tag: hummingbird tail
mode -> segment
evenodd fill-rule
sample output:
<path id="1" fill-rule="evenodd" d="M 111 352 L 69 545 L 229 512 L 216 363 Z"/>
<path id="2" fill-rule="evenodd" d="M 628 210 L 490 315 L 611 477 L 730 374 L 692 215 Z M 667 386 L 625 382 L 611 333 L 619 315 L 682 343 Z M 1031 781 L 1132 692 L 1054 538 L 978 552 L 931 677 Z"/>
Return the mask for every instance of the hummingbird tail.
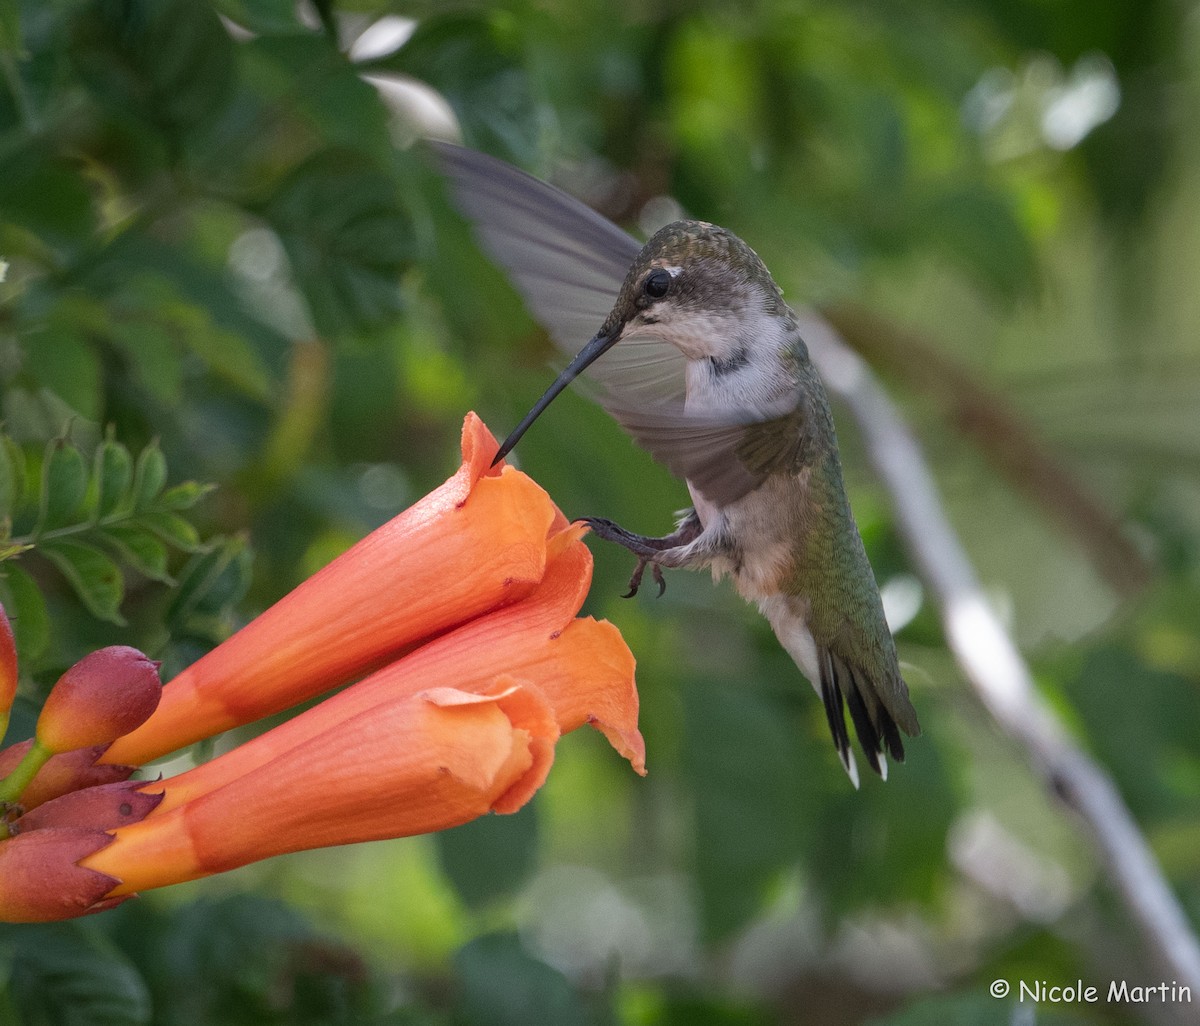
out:
<path id="1" fill-rule="evenodd" d="M 873 771 L 886 780 L 888 754 L 899 763 L 905 759 L 901 731 L 910 736 L 919 736 L 920 728 L 892 651 L 881 653 L 872 669 L 865 668 L 860 660 L 846 654 L 854 648 L 836 633 L 822 635 L 818 641 L 808 623 L 808 601 L 779 593 L 759 599 L 759 608 L 770 622 L 781 644 L 812 684 L 821 699 L 838 756 L 856 789 L 859 781 L 845 715 L 847 705 L 861 747 Z"/>
<path id="2" fill-rule="evenodd" d="M 851 665 L 825 647 L 819 650 L 820 670 L 819 688 L 834 743 L 843 764 L 857 789 L 858 775 L 845 721 L 844 706 L 848 706 L 860 746 L 872 769 L 886 781 L 887 775 L 887 754 L 898 762 L 904 761 L 904 748 L 896 721 L 882 702 L 864 671 Z"/>

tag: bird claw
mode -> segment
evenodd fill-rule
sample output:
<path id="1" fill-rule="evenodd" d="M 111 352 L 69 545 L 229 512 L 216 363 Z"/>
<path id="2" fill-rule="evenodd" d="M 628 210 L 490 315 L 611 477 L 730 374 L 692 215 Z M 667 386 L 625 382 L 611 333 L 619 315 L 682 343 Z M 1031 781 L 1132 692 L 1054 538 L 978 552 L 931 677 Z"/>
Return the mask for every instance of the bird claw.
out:
<path id="1" fill-rule="evenodd" d="M 658 597 L 665 593 L 666 583 L 661 568 L 655 558 L 664 548 L 664 539 L 650 538 L 634 534 L 605 518 L 593 517 L 585 517 L 581 518 L 598 537 L 618 544 L 632 552 L 639 560 L 629 581 L 629 591 L 622 597 L 631 598 L 638 594 L 646 567 L 650 567 L 653 580 L 658 586 Z"/>
<path id="2" fill-rule="evenodd" d="M 653 579 L 658 586 L 658 597 L 662 597 L 666 589 L 666 582 L 660 566 L 644 557 L 639 557 L 637 565 L 629 581 L 629 591 L 621 597 L 626 598 L 632 598 L 638 594 L 646 566 L 650 566 Z"/>

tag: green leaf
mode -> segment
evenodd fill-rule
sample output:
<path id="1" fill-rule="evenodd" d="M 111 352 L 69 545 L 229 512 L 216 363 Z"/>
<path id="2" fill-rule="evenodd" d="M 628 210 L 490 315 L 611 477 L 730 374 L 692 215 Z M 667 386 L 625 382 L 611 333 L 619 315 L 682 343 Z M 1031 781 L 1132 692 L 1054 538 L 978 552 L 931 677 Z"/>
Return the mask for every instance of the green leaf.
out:
<path id="1" fill-rule="evenodd" d="M 0 446 L 3 450 L 3 459 L 9 470 L 9 485 L 11 489 L 3 515 L 15 516 L 19 512 L 26 497 L 27 463 L 24 450 L 6 434 L 0 436 Z"/>
<path id="2" fill-rule="evenodd" d="M 99 419 L 103 397 L 101 363 L 95 348 L 76 324 L 70 322 L 68 312 L 54 319 L 46 330 L 24 344 L 24 369 L 38 384 L 59 396 L 66 404 L 90 420 Z"/>
<path id="3" fill-rule="evenodd" d="M 26 663 L 36 660 L 47 648 L 51 635 L 50 621 L 44 597 L 40 589 L 30 576 L 10 559 L 2 566 L 3 586 L 7 594 L 4 604 L 9 616 L 21 661 Z"/>
<path id="4" fill-rule="evenodd" d="M 435 836 L 439 858 L 442 868 L 468 906 L 478 908 L 497 898 L 514 894 L 536 868 L 539 836 L 536 806 L 530 804 L 514 815 L 485 816 L 453 829 L 438 832 Z"/>
<path id="5" fill-rule="evenodd" d="M 187 520 L 176 514 L 164 511 L 150 511 L 138 516 L 137 522 L 152 531 L 167 543 L 185 551 L 194 551 L 200 546 L 200 539 L 195 527 Z"/>
<path id="6" fill-rule="evenodd" d="M 1141 654 L 1120 643 L 1105 639 L 1074 654 L 1080 662 L 1065 684 L 1071 703 L 1123 795 L 1146 823 L 1169 822 L 1195 814 L 1194 794 L 1184 781 L 1196 775 L 1200 761 L 1194 741 L 1200 729 L 1200 709 L 1196 701 L 1196 681 L 1190 675 L 1164 671 L 1146 662 Z M 1183 595 L 1191 607 L 1183 621 L 1194 638 L 1196 594 L 1188 588 Z M 1146 772 L 1147 749 L 1153 749 L 1157 766 L 1164 767 L 1152 775 Z M 1130 701 L 1130 695 L 1153 695 L 1153 701 Z M 1164 770 L 1167 765 L 1178 767 L 1175 780 Z"/>
<path id="7" fill-rule="evenodd" d="M 286 106 L 306 128 L 316 127 L 323 145 L 329 148 L 348 148 L 388 163 L 395 158 L 395 147 L 389 127 L 390 116 L 376 88 L 361 77 L 362 67 L 349 61 L 323 37 L 314 34 L 290 32 L 278 35 L 266 35 L 243 45 L 245 73 L 267 102 Z M 305 90 L 297 92 L 293 84 L 300 78 L 305 82 Z"/>
<path id="8" fill-rule="evenodd" d="M 179 133 L 213 120 L 232 96 L 235 74 L 235 45 L 210 5 L 189 0 L 106 0 L 86 5 L 76 22 L 72 50 L 77 68 L 98 99 L 123 116 L 132 113 L 170 133 Z"/>
<path id="9" fill-rule="evenodd" d="M 0 153 L 0 206 L 6 222 L 24 227 L 44 245 L 69 253 L 82 246 L 95 230 L 91 192 L 77 165 L 46 150 L 43 145 L 32 143 Z"/>
<path id="10" fill-rule="evenodd" d="M 982 185 L 969 185 L 956 189 L 936 192 L 916 213 L 914 224 L 920 228 L 927 244 L 949 252 L 985 287 L 1007 300 L 1014 300 L 1031 294 L 1035 289 L 1038 274 L 1037 257 L 1029 237 L 1010 206 L 1000 194 Z"/>
<path id="11" fill-rule="evenodd" d="M 292 0 L 217 0 L 216 7 L 233 22 L 257 33 L 271 33 L 294 32 L 298 27 L 295 5 Z"/>
<path id="12" fill-rule="evenodd" d="M 802 861 L 811 875 L 812 886 L 830 911 L 839 914 L 862 908 L 936 903 L 945 886 L 947 836 L 963 802 L 938 746 L 923 738 L 905 739 L 906 759 L 902 766 L 892 766 L 886 786 L 876 779 L 865 779 L 859 793 L 845 786 L 824 796 L 810 818 Z M 922 724 L 929 738 L 947 738 L 954 728 L 934 710 L 922 709 Z M 830 744 L 822 728 L 821 745 Z"/>
<path id="13" fill-rule="evenodd" d="M 19 499 L 19 488 L 17 478 L 17 469 L 14 465 L 10 446 L 6 437 L 0 443 L 0 523 L 6 520 L 10 522 Z"/>
<path id="14" fill-rule="evenodd" d="M 134 506 L 135 510 L 144 510 L 151 506 L 164 487 L 167 477 L 167 467 L 165 458 L 157 442 L 152 442 L 143 449 L 138 458 L 135 471 L 133 492 Z"/>
<path id="15" fill-rule="evenodd" d="M 51 539 L 39 546 L 38 551 L 57 566 L 89 611 L 98 618 L 122 626 L 126 623 L 118 611 L 124 595 L 124 581 L 119 567 L 109 556 L 87 543 L 66 539 Z"/>
<path id="16" fill-rule="evenodd" d="M 207 364 L 215 375 L 222 378 L 247 395 L 264 402 L 270 400 L 274 393 L 273 381 L 262 359 L 241 336 L 229 331 L 221 330 L 210 318 L 197 308 L 189 307 L 183 334 L 186 346 Z M 183 310 L 176 309 L 174 319 L 177 323 L 183 320 L 179 315 Z"/>
<path id="17" fill-rule="evenodd" d="M 244 594 L 249 582 L 251 553 L 243 537 L 210 540 L 211 547 L 194 555 L 179 575 L 178 586 L 167 614 L 167 620 L 172 629 L 185 629 L 189 617 L 196 612 L 218 609 L 227 603 L 238 601 Z"/>
<path id="18" fill-rule="evenodd" d="M 813 780 L 821 780 L 822 768 L 813 766 L 811 745 L 797 735 L 797 725 L 780 700 L 745 688 L 732 689 L 723 681 L 698 680 L 689 685 L 685 695 L 684 721 L 685 759 L 696 790 L 696 857 L 704 923 L 709 938 L 720 938 L 734 931 L 761 909 L 769 886 L 797 859 L 816 794 Z M 830 786 L 848 787 L 834 759 L 822 771 Z"/>
<path id="19" fill-rule="evenodd" d="M 94 475 L 98 490 L 97 503 L 98 514 L 102 517 L 109 515 L 129 499 L 129 491 L 133 476 L 133 462 L 129 450 L 123 445 L 107 437 L 96 450 Z"/>
<path id="20" fill-rule="evenodd" d="M 235 537 L 225 541 L 228 557 L 218 574 L 211 578 L 206 592 L 199 596 L 195 608 L 199 613 L 212 615 L 228 615 L 229 610 L 243 600 L 250 586 L 254 553 L 243 537 Z"/>
<path id="21" fill-rule="evenodd" d="M 664 996 L 653 1019 L 654 1026 L 778 1026 L 779 1019 L 766 1010 L 759 1010 L 747 1004 L 745 1000 L 739 1001 L 715 993 L 692 992 L 690 988 L 677 986 Z"/>
<path id="22" fill-rule="evenodd" d="M 151 902 L 123 905 L 111 919 L 123 916 L 121 941 L 136 951 L 154 985 L 156 1026 L 192 1026 L 197 1023 L 235 1026 L 418 1026 L 407 1014 L 408 999 L 397 1000 L 394 986 L 378 986 L 367 957 L 316 930 L 299 912 L 281 901 L 245 895 L 237 895 L 219 900 L 205 900 L 174 906 L 151 919 Z"/>
<path id="23" fill-rule="evenodd" d="M 94 425 L 82 419 L 80 414 L 49 389 L 39 388 L 35 392 L 19 386 L 5 387 L 2 393 L 3 416 L 5 427 L 14 440 L 20 443 L 34 442 L 44 444 L 63 435 L 65 426 L 70 425 L 72 437 L 81 442 L 88 440 L 94 431 Z"/>
<path id="24" fill-rule="evenodd" d="M 324 152 L 300 167 L 282 184 L 264 212 L 278 232 L 288 254 L 295 279 L 307 299 L 319 331 L 330 336 L 373 325 L 395 314 L 400 307 L 399 276 L 413 252 L 412 227 L 399 202 L 394 182 L 353 153 Z"/>
<path id="25" fill-rule="evenodd" d="M 118 328 L 113 337 L 113 343 L 125 356 L 130 376 L 144 387 L 155 399 L 168 406 L 178 406 L 183 400 L 183 365 L 176 340 L 166 325 L 142 316 L 120 318 Z"/>
<path id="26" fill-rule="evenodd" d="M 68 523 L 79 513 L 87 492 L 88 470 L 82 454 L 76 447 L 62 439 L 49 443 L 43 465 L 40 528 L 45 529 L 58 527 Z"/>
<path id="27" fill-rule="evenodd" d="M 0 927 L 0 947 L 13 952 L 11 987 L 14 1005 L 19 1009 L 22 1023 L 88 1024 L 92 1026 L 140 1026 L 151 1021 L 151 1002 L 146 984 L 133 964 L 99 932 L 76 923 L 62 924 L 38 924 Z"/>
<path id="28" fill-rule="evenodd" d="M 18 8 L 15 2 L 0 3 L 0 51 L 10 54 L 19 54 L 21 49 L 20 22 Z"/>
<path id="29" fill-rule="evenodd" d="M 168 552 L 166 544 L 156 535 L 134 524 L 120 524 L 106 528 L 97 535 L 100 540 L 112 547 L 120 558 L 146 577 L 168 584 L 175 583 L 167 572 Z"/>
<path id="30" fill-rule="evenodd" d="M 188 481 L 167 489 L 160 495 L 157 504 L 161 508 L 172 510 L 182 510 L 191 508 L 199 501 L 214 490 L 215 485 Z"/>
<path id="31" fill-rule="evenodd" d="M 113 334 L 113 342 L 128 352 L 132 369 L 152 391 L 164 398 L 182 396 L 184 373 L 181 349 L 191 350 L 218 376 L 252 398 L 265 402 L 270 401 L 274 393 L 272 377 L 262 357 L 242 335 L 222 327 L 213 317 L 213 310 L 181 290 L 181 284 L 158 273 L 140 273 L 128 280 L 120 300 L 120 326 Z"/>
<path id="32" fill-rule="evenodd" d="M 460 987 L 456 1002 L 456 1021 L 468 1026 L 528 1026 L 532 1023 L 552 1023 L 556 1026 L 589 1026 L 594 1021 L 593 1014 L 562 973 L 529 955 L 514 934 L 490 934 L 473 940 L 456 953 L 454 960 Z"/>
<path id="33" fill-rule="evenodd" d="M 539 117 L 528 74 L 522 64 L 520 47 L 514 45 L 504 19 L 493 12 L 463 13 L 455 11 L 422 18 L 411 38 L 393 54 L 379 62 L 380 67 L 410 75 L 432 86 L 451 103 L 471 144 L 490 151 L 497 151 L 521 162 L 536 155 Z"/>

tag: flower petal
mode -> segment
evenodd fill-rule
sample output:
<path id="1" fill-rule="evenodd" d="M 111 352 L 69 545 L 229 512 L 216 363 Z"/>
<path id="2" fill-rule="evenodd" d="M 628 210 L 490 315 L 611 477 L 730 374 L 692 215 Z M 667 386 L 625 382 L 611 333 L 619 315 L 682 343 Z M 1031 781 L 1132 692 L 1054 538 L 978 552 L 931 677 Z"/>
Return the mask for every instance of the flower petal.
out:
<path id="1" fill-rule="evenodd" d="M 430 637 L 526 595 L 542 578 L 546 564 L 548 531 L 563 518 L 546 493 L 527 476 L 509 467 L 487 468 L 497 443 L 477 417 L 469 414 L 464 425 L 461 468 L 439 488 L 365 538 L 165 686 L 159 708 L 145 725 L 115 742 L 105 761 L 142 763 L 206 737 L 290 707 L 368 672 Z"/>
<path id="2" fill-rule="evenodd" d="M 435 688 L 331 724 L 328 730 L 287 751 L 258 770 L 168 811 L 156 810 L 139 823 L 117 830 L 114 843 L 85 861 L 86 866 L 122 880 L 114 896 L 208 875 L 286 852 L 428 832 L 462 824 L 498 806 L 510 811 L 526 800 L 548 772 L 557 731 L 549 706 L 533 689 L 506 676 L 494 681 L 491 695 L 465 694 L 449 688 Z"/>
<path id="3" fill-rule="evenodd" d="M 337 721 L 423 691 L 437 681 L 465 692 L 486 693 L 499 674 L 508 674 L 534 684 L 547 697 L 562 734 L 592 722 L 639 771 L 644 774 L 645 744 L 637 728 L 638 697 L 634 681 L 634 658 L 616 628 L 606 622 L 573 618 L 590 586 L 592 561 L 586 546 L 576 539 L 560 549 L 537 590 L 522 601 L 479 618 L 432 641 L 390 665 L 268 732 L 167 782 L 163 812 L 258 769 L 287 750 L 302 745 Z"/>

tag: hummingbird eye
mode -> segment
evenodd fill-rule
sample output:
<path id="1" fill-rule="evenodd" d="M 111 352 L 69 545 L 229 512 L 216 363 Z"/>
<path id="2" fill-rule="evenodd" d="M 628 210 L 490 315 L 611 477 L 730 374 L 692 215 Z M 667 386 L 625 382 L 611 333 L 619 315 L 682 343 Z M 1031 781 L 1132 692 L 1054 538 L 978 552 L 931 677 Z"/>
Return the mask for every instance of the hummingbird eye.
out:
<path id="1" fill-rule="evenodd" d="M 669 291 L 672 281 L 672 275 L 667 271 L 661 268 L 653 271 L 644 279 L 643 288 L 644 292 L 649 298 L 658 299 L 664 297 Z"/>

